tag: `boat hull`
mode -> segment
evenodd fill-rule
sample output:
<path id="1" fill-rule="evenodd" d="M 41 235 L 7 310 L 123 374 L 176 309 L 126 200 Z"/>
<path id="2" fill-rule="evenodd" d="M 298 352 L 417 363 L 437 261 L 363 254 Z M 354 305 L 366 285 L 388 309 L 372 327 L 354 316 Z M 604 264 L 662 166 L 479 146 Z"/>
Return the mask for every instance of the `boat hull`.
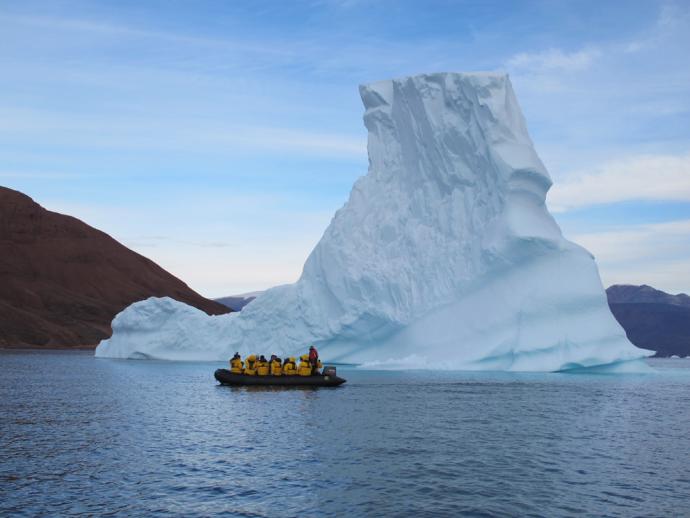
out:
<path id="1" fill-rule="evenodd" d="M 214 374 L 216 380 L 224 385 L 237 386 L 303 386 L 326 387 L 334 387 L 343 384 L 346 380 L 337 376 L 326 376 L 322 375 L 304 376 L 291 375 L 287 376 L 250 376 L 242 374 L 235 374 L 226 369 L 217 369 Z"/>

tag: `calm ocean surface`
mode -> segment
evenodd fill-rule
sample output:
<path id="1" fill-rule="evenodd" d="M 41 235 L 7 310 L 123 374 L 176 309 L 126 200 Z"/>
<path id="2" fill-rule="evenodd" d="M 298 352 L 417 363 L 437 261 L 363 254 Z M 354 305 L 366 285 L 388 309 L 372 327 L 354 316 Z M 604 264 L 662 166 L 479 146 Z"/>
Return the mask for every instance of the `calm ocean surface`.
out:
<path id="1" fill-rule="evenodd" d="M 658 374 L 636 375 L 379 372 L 338 369 L 349 382 L 339 389 L 254 389 L 219 387 L 212 376 L 219 364 L 94 359 L 90 353 L 0 352 L 0 515 L 50 516 L 71 514 L 162 515 L 314 516 L 318 515 L 421 516 L 690 516 L 690 360 L 651 360 Z"/>

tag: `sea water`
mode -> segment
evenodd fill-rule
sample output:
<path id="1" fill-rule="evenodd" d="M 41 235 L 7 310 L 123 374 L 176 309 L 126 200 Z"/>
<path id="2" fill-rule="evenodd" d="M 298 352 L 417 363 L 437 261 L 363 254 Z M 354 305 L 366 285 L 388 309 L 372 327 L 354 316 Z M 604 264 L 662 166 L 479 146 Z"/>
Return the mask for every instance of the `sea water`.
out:
<path id="1" fill-rule="evenodd" d="M 690 516 L 690 360 L 651 360 L 655 374 L 527 374 L 408 371 L 382 372 L 338 368 L 348 381 L 343 387 L 326 389 L 229 388 L 217 385 L 212 374 L 219 364 L 94 359 L 90 353 L 58 352 L 1 352 L 0 361 L 0 515 L 64 515 L 69 514 L 160 515 L 314 516 L 319 515 L 520 516 Z"/>

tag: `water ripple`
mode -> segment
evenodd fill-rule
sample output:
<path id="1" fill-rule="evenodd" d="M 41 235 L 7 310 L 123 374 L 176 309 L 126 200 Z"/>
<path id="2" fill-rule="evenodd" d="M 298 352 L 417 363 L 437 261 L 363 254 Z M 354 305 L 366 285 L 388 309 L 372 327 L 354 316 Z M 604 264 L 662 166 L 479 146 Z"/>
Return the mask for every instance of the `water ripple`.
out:
<path id="1" fill-rule="evenodd" d="M 690 474 L 686 452 L 690 451 L 690 419 L 687 407 L 690 376 L 673 373 L 637 376 L 550 374 L 345 372 L 349 384 L 335 390 L 234 389 L 217 386 L 211 377 L 216 365 L 98 360 L 80 353 L 0 353 L 0 514 L 33 516 L 91 514 L 118 516 L 147 515 L 317 516 L 321 515 L 432 516 L 675 516 L 690 515 Z"/>

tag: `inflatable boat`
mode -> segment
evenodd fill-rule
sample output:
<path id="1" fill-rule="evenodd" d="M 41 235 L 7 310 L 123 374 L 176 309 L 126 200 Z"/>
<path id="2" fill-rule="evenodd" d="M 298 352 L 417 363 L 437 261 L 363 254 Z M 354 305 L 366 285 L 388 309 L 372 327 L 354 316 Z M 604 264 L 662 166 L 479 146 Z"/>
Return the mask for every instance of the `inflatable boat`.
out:
<path id="1" fill-rule="evenodd" d="M 308 376 L 290 375 L 273 376 L 271 375 L 263 376 L 239 374 L 233 373 L 226 369 L 217 369 L 214 374 L 216 380 L 223 385 L 238 386 L 295 386 L 334 387 L 338 386 L 346 382 L 346 380 L 337 376 L 335 367 L 325 367 L 322 374 Z"/>

